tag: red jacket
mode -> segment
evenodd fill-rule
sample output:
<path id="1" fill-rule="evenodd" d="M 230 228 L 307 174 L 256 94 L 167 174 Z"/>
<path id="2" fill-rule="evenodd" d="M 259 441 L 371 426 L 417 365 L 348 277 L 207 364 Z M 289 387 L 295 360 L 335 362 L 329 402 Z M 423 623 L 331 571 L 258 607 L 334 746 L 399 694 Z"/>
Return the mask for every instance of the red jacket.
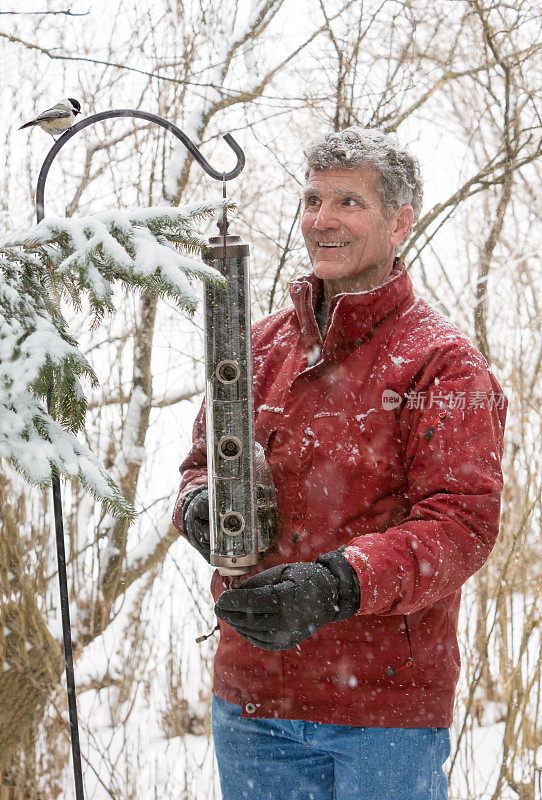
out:
<path id="1" fill-rule="evenodd" d="M 278 492 L 282 529 L 279 547 L 264 557 L 255 572 L 286 562 L 312 561 L 319 555 L 347 544 L 344 554 L 358 572 L 361 588 L 360 612 L 347 621 L 326 625 L 294 649 L 280 652 L 261 650 L 243 640 L 227 624 L 220 622 L 221 637 L 215 660 L 213 692 L 225 700 L 243 706 L 243 716 L 292 718 L 327 723 L 395 727 L 448 727 L 451 722 L 454 693 L 460 667 L 456 630 L 461 587 L 485 562 L 497 537 L 502 480 L 500 464 L 507 402 L 483 357 L 463 334 L 429 305 L 413 295 L 411 282 L 400 260 L 386 283 L 372 291 L 338 295 L 332 299 L 323 345 L 313 312 L 322 283 L 312 274 L 291 282 L 293 306 L 273 314 L 253 326 L 254 397 L 256 439 L 264 446 Z M 193 447 L 181 466 L 182 482 L 173 520 L 179 529 L 182 498 L 205 479 L 204 417 L 201 411 L 195 423 Z M 227 584 L 215 571 L 211 590 L 216 600 Z M 441 410 L 446 410 L 445 419 L 435 422 Z"/>

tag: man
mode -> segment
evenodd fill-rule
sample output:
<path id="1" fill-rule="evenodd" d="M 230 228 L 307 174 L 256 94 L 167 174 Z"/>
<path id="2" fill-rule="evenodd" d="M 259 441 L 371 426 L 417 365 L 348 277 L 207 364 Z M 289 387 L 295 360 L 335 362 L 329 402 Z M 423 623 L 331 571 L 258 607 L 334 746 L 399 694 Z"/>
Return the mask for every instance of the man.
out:
<path id="1" fill-rule="evenodd" d="M 456 634 L 461 585 L 486 561 L 498 533 L 505 398 L 482 356 L 465 336 L 425 302 L 415 298 L 404 265 L 396 253 L 420 213 L 422 190 L 417 161 L 391 136 L 375 131 L 352 128 L 320 138 L 308 148 L 302 229 L 313 272 L 291 282 L 292 307 L 273 314 L 253 326 L 255 430 L 273 472 L 282 522 L 280 541 L 239 589 L 230 590 L 216 571 L 211 582 L 221 634 L 214 671 L 213 732 L 224 799 L 373 800 L 445 800 L 448 791 L 442 765 L 449 753 L 449 729 L 460 663 Z M 181 466 L 182 482 L 174 519 L 179 530 L 208 558 L 208 521 L 203 414 L 195 422 L 193 448 Z"/>

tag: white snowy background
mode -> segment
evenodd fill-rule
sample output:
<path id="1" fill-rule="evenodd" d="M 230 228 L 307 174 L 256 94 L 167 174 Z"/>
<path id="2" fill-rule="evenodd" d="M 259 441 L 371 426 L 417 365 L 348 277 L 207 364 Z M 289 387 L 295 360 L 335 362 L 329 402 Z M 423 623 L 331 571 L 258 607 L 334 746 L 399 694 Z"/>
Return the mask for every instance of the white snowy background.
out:
<path id="1" fill-rule="evenodd" d="M 318 1 L 284 2 L 262 37 L 245 42 L 244 33 L 268 3 L 224 1 L 208 19 L 214 35 L 191 68 L 192 82 L 175 88 L 183 100 L 163 99 L 154 77 L 121 70 L 123 66 L 148 72 L 184 57 L 180 21 L 175 50 L 161 23 L 174 12 L 158 1 L 148 6 L 148 20 L 127 3 L 119 3 L 114 14 L 109 3 L 76 1 L 69 9 L 85 16 L 36 22 L 36 16 L 0 17 L 0 29 L 13 37 L 0 39 L 3 174 L 2 231 L 28 229 L 33 223 L 31 190 L 51 140 L 39 130 L 19 132 L 17 126 L 64 95 L 82 98 L 84 114 L 113 107 L 143 107 L 174 118 L 197 143 L 208 110 L 235 92 L 242 94 L 323 26 L 326 18 Z M 94 800 L 148 798 L 201 800 L 220 796 L 207 719 L 213 639 L 196 646 L 195 638 L 215 627 L 208 585 L 211 569 L 181 540 L 173 542 L 161 564 L 130 586 L 115 607 L 114 621 L 76 660 L 86 797 Z M 325 72 L 334 54 L 325 35 L 307 46 L 260 96 L 243 100 L 213 115 L 201 146 L 212 165 L 230 169 L 234 157 L 218 136 L 230 129 L 246 151 L 247 169 L 227 190 L 240 209 L 230 228 L 252 241 L 254 318 L 264 315 L 277 261 L 293 224 L 302 172 L 302 144 L 312 133 L 329 128 L 333 116 Z M 203 346 L 200 312 L 190 321 L 167 299 L 159 304 L 154 336 L 152 365 L 154 405 L 144 449 L 136 499 L 139 517 L 130 532 L 126 562 L 140 564 L 167 533 L 178 482 L 178 466 L 189 447 L 192 422 L 201 402 Z M 109 468 L 116 480 L 122 477 L 124 460 L 133 455 L 142 399 L 136 388 L 123 408 L 103 401 L 111 382 L 111 367 L 119 371 L 119 384 L 128 390 L 133 352 L 123 337 L 126 321 L 139 318 L 137 298 L 118 289 L 114 297 L 115 313 L 99 328 L 91 329 L 89 309 L 69 316 L 70 328 L 97 375 L 103 389 L 86 387 L 91 402 L 85 443 L 106 463 L 108 436 L 123 416 L 122 444 Z M 475 198 L 464 203 L 432 241 L 412 271 L 416 289 L 472 335 L 473 270 L 494 207 Z M 426 181 L 424 210 L 447 198 L 476 170 L 479 142 L 466 136 L 449 96 L 445 102 L 435 89 L 435 97 L 407 116 L 399 128 L 400 139 L 419 157 Z M 167 195 L 174 196 L 176 183 L 186 166 L 186 152 L 180 147 L 160 161 L 163 140 L 159 136 L 124 147 L 119 140 L 115 175 L 101 168 L 85 190 L 76 213 L 109 213 L 110 208 L 160 205 L 160 164 Z M 532 794 L 521 795 L 511 785 L 496 789 L 506 724 L 501 703 L 484 701 L 474 725 L 471 714 L 452 775 L 451 797 L 463 800 L 534 799 Z M 500 378 L 508 393 L 515 344 L 524 336 L 512 298 L 527 237 L 534 252 L 541 234 L 532 228 L 540 198 L 532 198 L 530 213 L 517 206 L 506 248 L 508 269 L 490 281 L 491 304 L 499 324 L 492 332 Z M 94 579 L 111 554 L 111 543 L 99 547 L 96 561 L 90 555 L 97 521 L 105 542 L 112 519 L 102 518 L 91 499 L 75 502 L 68 486 L 64 495 L 68 517 L 75 507 L 80 527 L 78 545 L 89 545 L 89 555 L 80 559 L 76 577 L 82 596 L 92 596 Z M 74 141 L 54 164 L 46 194 L 46 214 L 64 216 L 82 171 L 83 143 Z M 539 674 L 539 635 L 529 637 L 526 656 L 522 644 L 527 606 L 537 592 L 510 596 L 510 639 L 505 657 L 531 675 Z M 363 4 L 368 33 L 363 52 L 376 51 L 379 32 L 395 23 L 393 3 L 350 3 L 356 13 Z M 474 584 L 465 589 L 461 622 L 461 645 L 464 664 L 471 663 L 477 616 L 477 597 Z M 220 186 L 193 164 L 182 202 L 220 199 Z M 366 87 L 367 110 L 359 115 L 369 122 L 389 65 L 380 57 L 367 81 L 361 65 L 355 85 Z M 308 268 L 296 225 L 283 277 Z M 458 694 L 454 740 L 459 736 L 472 677 L 464 668 Z M 167 710 L 184 708 L 196 720 L 192 733 L 176 731 Z M 49 629 L 61 640 L 57 603 L 49 599 L 44 609 Z M 437 2 L 437 12 L 451 15 L 451 28 L 470 4 Z M 225 78 L 222 59 L 234 40 L 244 53 Z M 60 777 L 60 796 L 69 800 L 75 796 L 68 760 Z M 62 690 L 46 712 L 50 718 L 68 718 Z M 515 785 L 530 781 L 532 762 L 513 764 Z M 59 1 L 46 5 L 23 0 L 17 11 L 62 10 Z M 40 520 L 42 495 L 29 487 L 24 491 Z M 155 186 L 134 186 L 134 173 L 148 174 L 152 166 Z M 404 93 L 416 101 L 416 85 L 405 66 Z M 496 674 L 504 654 L 490 644 L 489 663 Z M 100 75 L 105 79 L 97 107 L 88 107 Z M 535 42 L 536 25 L 522 31 L 524 48 Z M 47 49 L 49 56 L 16 44 L 14 37 Z M 447 33 L 436 24 L 434 35 L 446 52 Z M 72 603 L 75 635 L 79 628 L 81 603 Z M 511 423 L 513 432 L 534 424 L 532 417 Z M 199 14 L 196 3 L 182 5 L 185 18 Z M 287 303 L 284 279 L 273 307 Z M 328 18 L 342 11 L 341 2 L 326 4 Z M 55 60 L 55 54 L 68 51 L 83 60 Z M 495 603 L 488 601 L 487 627 L 491 627 Z M 393 106 L 391 94 L 383 102 L 381 117 Z M 119 69 L 93 63 L 89 59 L 119 63 Z M 443 261 L 454 279 L 451 288 L 444 277 Z M 430 50 L 430 22 L 421 39 Z M 185 393 L 193 396 L 170 406 L 168 401 Z M 495 132 L 488 130 L 484 140 L 490 151 Z M 88 148 L 95 133 L 80 136 Z"/>

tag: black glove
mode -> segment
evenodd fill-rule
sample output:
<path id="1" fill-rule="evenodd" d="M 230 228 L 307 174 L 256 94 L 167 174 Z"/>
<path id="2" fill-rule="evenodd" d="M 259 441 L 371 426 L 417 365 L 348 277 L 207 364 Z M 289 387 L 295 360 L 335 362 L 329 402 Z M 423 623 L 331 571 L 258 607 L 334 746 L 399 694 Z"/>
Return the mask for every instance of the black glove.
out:
<path id="1" fill-rule="evenodd" d="M 184 498 L 182 506 L 181 521 L 183 530 L 190 544 L 210 563 L 210 539 L 208 490 L 206 485 L 195 489 Z"/>
<path id="2" fill-rule="evenodd" d="M 181 515 L 181 525 L 188 540 L 203 556 L 210 564 L 210 534 L 209 511 L 209 499 L 207 483 L 196 488 L 185 497 L 183 501 Z M 257 482 L 257 509 L 258 521 L 261 537 L 260 541 L 266 542 L 269 550 L 280 534 L 280 522 L 276 500 L 276 492 L 268 465 L 263 457 L 255 462 Z"/>
<path id="3" fill-rule="evenodd" d="M 356 572 L 347 559 L 338 552 L 332 552 L 318 557 L 315 563 L 295 563 L 277 566 L 264 571 L 242 582 L 241 587 L 223 592 L 215 606 L 215 613 L 222 620 L 232 626 L 237 633 L 252 644 L 264 650 L 283 650 L 291 648 L 300 643 L 326 624 L 346 620 L 360 610 L 360 587 Z"/>

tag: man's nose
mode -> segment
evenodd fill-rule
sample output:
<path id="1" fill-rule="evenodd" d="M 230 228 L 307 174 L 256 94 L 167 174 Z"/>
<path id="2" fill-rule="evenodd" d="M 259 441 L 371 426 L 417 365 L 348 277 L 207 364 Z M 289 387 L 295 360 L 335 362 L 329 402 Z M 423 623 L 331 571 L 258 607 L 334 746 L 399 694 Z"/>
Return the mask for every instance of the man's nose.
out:
<path id="1" fill-rule="evenodd" d="M 329 204 L 322 202 L 320 206 L 314 223 L 314 227 L 321 230 L 330 229 L 330 228 L 334 229 L 340 227 L 340 222 L 331 204 Z"/>

